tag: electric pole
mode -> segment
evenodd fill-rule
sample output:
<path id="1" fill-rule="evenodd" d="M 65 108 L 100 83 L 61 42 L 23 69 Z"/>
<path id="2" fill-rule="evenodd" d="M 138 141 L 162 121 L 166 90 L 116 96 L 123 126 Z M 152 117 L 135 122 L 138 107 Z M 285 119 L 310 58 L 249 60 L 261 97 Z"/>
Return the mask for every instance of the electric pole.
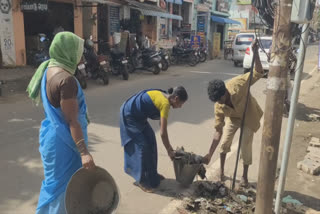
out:
<path id="1" fill-rule="evenodd" d="M 290 21 L 292 5 L 292 0 L 280 0 L 278 1 L 274 1 L 276 4 L 276 8 L 274 20 L 273 35 L 273 39 L 270 60 L 270 70 L 268 75 L 266 105 L 265 107 L 263 132 L 261 150 L 257 191 L 256 205 L 255 214 L 272 214 L 276 170 L 281 130 L 283 112 L 283 108 L 286 90 L 288 66 L 287 67 L 289 49 L 291 45 L 291 26 Z"/>

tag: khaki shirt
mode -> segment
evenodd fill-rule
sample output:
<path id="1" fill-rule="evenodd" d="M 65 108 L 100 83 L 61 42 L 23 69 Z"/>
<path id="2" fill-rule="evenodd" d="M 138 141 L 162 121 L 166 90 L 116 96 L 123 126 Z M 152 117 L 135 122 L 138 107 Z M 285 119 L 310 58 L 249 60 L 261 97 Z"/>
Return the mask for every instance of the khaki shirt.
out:
<path id="1" fill-rule="evenodd" d="M 251 72 L 235 77 L 230 80 L 226 83 L 226 87 L 231 97 L 231 101 L 234 108 L 224 104 L 215 103 L 215 129 L 220 130 L 225 126 L 225 117 L 231 120 L 231 122 L 239 126 L 240 126 L 245 106 L 248 87 L 249 83 L 250 73 Z M 249 93 L 248 107 L 246 113 L 245 126 L 251 129 L 255 132 L 260 128 L 260 120 L 263 114 L 262 110 L 254 97 Z M 251 84 L 252 85 L 260 79 L 263 75 L 254 70 L 252 79 Z"/>

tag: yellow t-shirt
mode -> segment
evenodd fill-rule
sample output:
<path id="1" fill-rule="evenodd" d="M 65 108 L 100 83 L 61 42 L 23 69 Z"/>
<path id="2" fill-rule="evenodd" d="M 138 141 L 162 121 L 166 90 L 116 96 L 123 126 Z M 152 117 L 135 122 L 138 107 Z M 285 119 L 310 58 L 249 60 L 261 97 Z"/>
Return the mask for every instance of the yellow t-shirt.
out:
<path id="1" fill-rule="evenodd" d="M 151 99 L 156 108 L 160 111 L 160 117 L 162 117 L 168 119 L 169 112 L 170 108 L 170 104 L 168 99 L 164 96 L 162 92 L 157 90 L 151 90 L 153 91 L 148 91 L 147 93 Z"/>

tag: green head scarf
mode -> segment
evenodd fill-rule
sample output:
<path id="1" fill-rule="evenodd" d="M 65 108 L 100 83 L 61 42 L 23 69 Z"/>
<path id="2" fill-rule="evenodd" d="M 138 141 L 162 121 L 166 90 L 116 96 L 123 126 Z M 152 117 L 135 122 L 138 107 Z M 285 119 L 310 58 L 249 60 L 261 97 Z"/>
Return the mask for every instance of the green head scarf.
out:
<path id="1" fill-rule="evenodd" d="M 40 104 L 40 97 L 41 81 L 45 71 L 49 67 L 59 67 L 70 73 L 72 75 L 74 75 L 77 66 L 81 59 L 83 52 L 84 40 L 74 34 L 70 32 L 62 32 L 55 35 L 49 50 L 50 59 L 44 62 L 38 67 L 29 84 L 27 88 L 28 93 L 30 98 L 36 102 L 36 104 Z"/>

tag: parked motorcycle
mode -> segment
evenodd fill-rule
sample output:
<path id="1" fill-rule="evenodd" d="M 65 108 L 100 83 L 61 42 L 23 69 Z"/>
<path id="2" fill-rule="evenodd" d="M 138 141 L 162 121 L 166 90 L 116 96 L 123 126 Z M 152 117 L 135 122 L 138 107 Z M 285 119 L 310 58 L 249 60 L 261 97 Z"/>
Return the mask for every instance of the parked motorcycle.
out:
<path id="1" fill-rule="evenodd" d="M 164 50 L 166 49 L 160 48 L 159 53 L 161 57 L 161 62 L 162 66 L 161 70 L 163 71 L 167 71 L 169 67 L 169 56 L 167 52 Z"/>
<path id="2" fill-rule="evenodd" d="M 109 76 L 108 72 L 109 68 L 106 57 L 102 55 L 97 55 L 94 49 L 94 44 L 93 46 L 92 38 L 91 38 L 87 40 L 86 41 L 84 47 L 84 51 L 83 55 L 85 60 L 84 62 L 79 64 L 78 67 L 78 71 L 76 71 L 77 75 L 75 75 L 76 77 L 79 81 L 82 88 L 86 88 L 86 83 L 83 81 L 87 78 L 93 79 L 103 83 L 103 85 L 107 85 L 109 82 Z"/>
<path id="3" fill-rule="evenodd" d="M 182 62 L 186 62 L 187 63 L 191 66 L 195 66 L 199 61 L 198 54 L 198 52 L 189 47 L 186 48 L 186 44 L 181 44 L 181 42 L 179 38 L 177 37 L 176 41 L 177 45 L 172 48 L 172 52 L 170 58 L 170 63 L 173 64 L 177 64 Z"/>
<path id="4" fill-rule="evenodd" d="M 159 53 L 160 52 L 155 51 L 150 48 L 146 48 L 140 49 L 136 42 L 135 48 L 133 48 L 132 54 L 130 59 L 131 67 L 133 69 L 130 69 L 132 73 L 135 69 L 140 69 L 149 71 L 154 72 L 152 73 L 156 75 L 159 74 L 162 68 L 162 62 L 161 64 L 162 59 Z"/>
<path id="5" fill-rule="evenodd" d="M 111 58 L 110 63 L 111 71 L 113 75 L 122 75 L 123 80 L 128 80 L 129 76 L 128 69 L 128 60 L 124 55 L 124 53 L 121 53 L 119 50 L 115 49 L 111 49 Z"/>
<path id="6" fill-rule="evenodd" d="M 82 89 L 86 89 L 87 87 L 87 83 L 86 79 L 87 73 L 86 75 L 85 65 L 82 59 L 81 61 L 78 65 L 75 72 L 75 76 L 77 80 L 78 80 L 80 85 Z"/>
<path id="7" fill-rule="evenodd" d="M 44 34 L 38 34 L 39 44 L 39 49 L 33 49 L 28 51 L 27 54 L 27 59 L 28 63 L 37 67 L 43 62 L 50 59 L 49 53 L 50 41 L 46 35 Z"/>
<path id="8" fill-rule="evenodd" d="M 201 47 L 199 50 L 199 54 L 200 62 L 205 62 L 207 59 L 207 49 L 205 47 Z"/>
<path id="9" fill-rule="evenodd" d="M 172 50 L 172 53 L 170 57 L 170 63 L 173 64 L 178 64 L 182 62 L 186 62 L 187 63 L 191 66 L 195 66 L 198 62 L 197 51 L 196 51 L 192 49 L 187 49 L 174 46 Z"/>

